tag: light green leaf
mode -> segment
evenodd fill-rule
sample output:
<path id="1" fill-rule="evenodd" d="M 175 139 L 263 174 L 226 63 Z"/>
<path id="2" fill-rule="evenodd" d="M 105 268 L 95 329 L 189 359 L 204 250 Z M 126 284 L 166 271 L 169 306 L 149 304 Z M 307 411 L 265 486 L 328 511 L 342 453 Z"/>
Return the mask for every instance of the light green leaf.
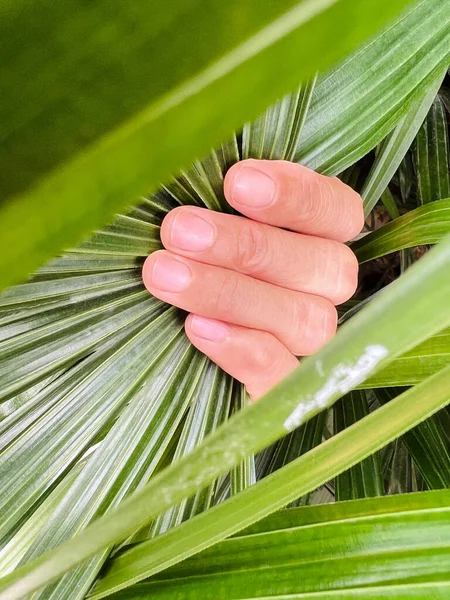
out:
<path id="1" fill-rule="evenodd" d="M 426 483 L 432 489 L 450 488 L 450 457 L 449 453 L 448 442 L 438 415 L 434 415 L 410 431 L 404 434 L 402 438 L 408 450 Z M 376 391 L 376 395 L 382 404 L 386 404 L 398 395 L 401 390 L 395 389 L 393 390 L 381 389 Z"/>
<path id="2" fill-rule="evenodd" d="M 377 598 L 435 598 L 444 599 L 450 590 L 450 583 L 445 565 L 450 549 L 449 535 L 450 499 L 448 491 L 408 495 L 404 497 L 381 498 L 371 502 L 348 502 L 327 506 L 284 510 L 266 519 L 254 527 L 152 578 L 149 582 L 137 585 L 111 597 L 115 599 L 151 599 L 176 598 L 182 600 L 202 598 L 264 599 L 275 598 L 286 599 Z"/>
<path id="3" fill-rule="evenodd" d="M 0 71 L 2 92 L 0 102 L 2 180 L 0 190 L 1 255 L 0 287 L 14 283 L 61 250 L 79 241 L 81 236 L 136 200 L 138 195 L 169 177 L 175 169 L 204 154 L 247 120 L 255 117 L 271 102 L 298 86 L 299 82 L 342 57 L 407 6 L 409 0 L 284 0 L 276 3 L 266 0 L 204 4 L 181 0 L 169 4 L 142 0 L 115 8 L 106 0 L 87 5 L 82 0 L 44 1 L 38 6 L 22 0 L 0 12 Z"/>
<path id="4" fill-rule="evenodd" d="M 415 138 L 433 102 L 444 78 L 445 70 L 439 71 L 434 81 L 424 89 L 423 94 L 416 99 L 407 114 L 400 121 L 394 130 L 383 142 L 361 192 L 364 203 L 365 216 L 368 216 L 388 185 L 401 163 L 405 155 Z"/>
<path id="5" fill-rule="evenodd" d="M 234 495 L 246 489 L 250 486 L 256 483 L 256 477 L 255 460 L 253 454 L 245 459 L 230 472 L 230 493 Z M 249 398 L 244 386 L 235 383 L 233 397 L 233 411 L 235 414 L 250 404 Z"/>
<path id="6" fill-rule="evenodd" d="M 303 128 L 294 160 L 329 175 L 337 175 L 353 164 L 380 143 L 409 111 L 416 101 L 423 98 L 423 93 L 448 64 L 450 39 L 450 10 L 447 3 L 437 0 L 417 2 L 410 12 L 342 62 L 329 73 L 319 77 L 312 99 L 308 118 Z"/>
<path id="7" fill-rule="evenodd" d="M 173 458 L 174 462 L 190 454 L 204 439 L 210 433 L 228 418 L 233 387 L 228 376 L 218 367 L 212 363 L 209 363 L 202 378 L 202 387 L 197 391 L 195 401 L 190 410 L 180 435 Z M 215 485 L 213 483 L 197 492 L 193 497 L 184 500 L 181 504 L 174 507 L 156 519 L 153 523 L 149 533 L 152 537 L 160 534 L 203 511 L 210 507 L 212 503 Z"/>
<path id="8" fill-rule="evenodd" d="M 286 96 L 279 102 L 270 108 L 258 119 L 254 122 L 246 125 L 243 130 L 243 159 L 248 158 L 282 160 L 293 160 L 294 156 L 310 105 L 317 78 L 315 77 L 296 92 Z"/>
<path id="9" fill-rule="evenodd" d="M 397 358 L 372 377 L 365 381 L 360 387 L 371 388 L 378 388 L 404 386 L 409 386 L 417 384 L 450 364 L 450 329 L 445 330 L 426 340 L 408 352 Z"/>
<path id="10" fill-rule="evenodd" d="M 361 264 L 362 263 L 399 250 L 425 244 L 435 244 L 450 232 L 450 199 L 443 199 L 411 211 L 353 243 L 351 246 Z"/>
<path id="11" fill-rule="evenodd" d="M 162 536 L 133 547 L 111 563 L 109 572 L 97 585 L 92 595 L 93 600 L 97 600 L 115 591 L 150 576 L 239 531 L 281 507 L 288 501 L 313 489 L 374 453 L 399 435 L 449 402 L 450 369 L 446 369 L 429 380 L 403 394 L 388 404 L 325 442 L 319 446 L 235 497 L 231 499 Z M 338 508 L 327 505 L 325 510 L 332 516 Z M 257 531 L 261 525 L 256 525 L 252 530 Z M 310 508 L 312 514 L 318 509 Z M 329 571 L 329 564 L 327 560 L 326 567 Z M 367 503 L 360 506 L 374 505 Z"/>
<path id="12" fill-rule="evenodd" d="M 317 446 L 322 442 L 327 413 L 328 412 L 324 411 L 274 444 L 272 448 L 267 449 L 270 453 L 270 457 L 267 463 L 263 462 L 258 470 L 258 479 L 261 479 L 278 470 Z M 312 495 L 308 494 L 289 504 L 299 506 L 309 503 Z"/>

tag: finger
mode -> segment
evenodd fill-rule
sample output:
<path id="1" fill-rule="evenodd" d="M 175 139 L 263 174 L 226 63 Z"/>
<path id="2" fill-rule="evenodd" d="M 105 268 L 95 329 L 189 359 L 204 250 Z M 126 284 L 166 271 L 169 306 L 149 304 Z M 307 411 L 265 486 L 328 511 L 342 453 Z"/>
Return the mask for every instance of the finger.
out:
<path id="1" fill-rule="evenodd" d="M 186 333 L 192 343 L 225 371 L 244 384 L 252 400 L 256 399 L 262 396 L 298 366 L 299 362 L 278 339 L 269 333 L 250 329 L 191 314 L 186 319 L 185 327 Z"/>
<path id="2" fill-rule="evenodd" d="M 267 331 L 276 336 L 293 354 L 304 355 L 313 353 L 335 334 L 337 319 L 336 308 L 325 298 L 292 291 L 257 280 L 233 271 L 200 263 L 162 250 L 155 252 L 147 258 L 143 268 L 143 278 L 146 288 L 157 298 L 190 312 L 258 330 Z"/>
<path id="3" fill-rule="evenodd" d="M 339 304 L 349 299 L 356 292 L 358 271 L 358 262 L 352 251 L 344 244 L 331 240 L 289 232 L 282 229 L 256 222 L 246 218 L 218 213 L 197 207 L 186 206 L 175 209 L 166 216 L 161 226 L 161 238 L 166 250 L 209 264 L 231 269 L 279 286 L 294 290 L 325 297 L 335 304 Z"/>
<path id="4" fill-rule="evenodd" d="M 258 160 L 248 159 L 232 166 L 225 176 L 224 189 L 227 200 L 236 210 L 254 220 L 308 234 L 343 242 L 352 239 L 361 231 L 364 223 L 362 200 L 357 193 L 338 179 L 323 176 L 303 166 L 285 161 Z"/>

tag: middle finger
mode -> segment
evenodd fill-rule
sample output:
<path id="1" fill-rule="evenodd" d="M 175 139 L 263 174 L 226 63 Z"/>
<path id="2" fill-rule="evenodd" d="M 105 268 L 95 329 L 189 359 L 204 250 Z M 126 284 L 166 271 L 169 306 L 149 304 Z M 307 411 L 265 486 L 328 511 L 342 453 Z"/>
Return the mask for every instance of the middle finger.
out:
<path id="1" fill-rule="evenodd" d="M 222 214 L 197 207 L 180 207 L 170 212 L 163 221 L 161 232 L 161 238 L 165 248 L 175 253 L 201 262 L 234 270 L 264 281 L 293 290 L 326 297 L 336 305 L 348 300 L 356 290 L 358 266 L 356 258 L 350 249 L 343 244 L 332 240 L 294 233 L 242 217 Z"/>

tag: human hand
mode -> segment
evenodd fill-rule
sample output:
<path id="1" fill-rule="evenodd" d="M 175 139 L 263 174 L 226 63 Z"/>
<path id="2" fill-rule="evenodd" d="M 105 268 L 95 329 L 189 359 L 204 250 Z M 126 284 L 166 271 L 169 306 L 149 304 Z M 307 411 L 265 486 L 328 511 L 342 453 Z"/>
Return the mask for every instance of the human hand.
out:
<path id="1" fill-rule="evenodd" d="M 298 365 L 298 357 L 314 353 L 335 334 L 337 323 L 336 305 L 348 300 L 356 291 L 358 267 L 356 257 L 344 243 L 359 233 L 364 223 L 361 197 L 338 179 L 325 177 L 299 165 L 283 161 L 250 160 L 236 163 L 226 174 L 224 185 L 225 196 L 230 205 L 246 217 L 222 214 L 198 207 L 186 206 L 174 209 L 163 219 L 161 237 L 165 250 L 155 252 L 148 257 L 143 268 L 143 281 L 150 293 L 162 300 L 190 312 L 185 324 L 186 333 L 192 343 L 228 373 L 245 384 L 251 399 L 257 399 L 277 383 Z"/>

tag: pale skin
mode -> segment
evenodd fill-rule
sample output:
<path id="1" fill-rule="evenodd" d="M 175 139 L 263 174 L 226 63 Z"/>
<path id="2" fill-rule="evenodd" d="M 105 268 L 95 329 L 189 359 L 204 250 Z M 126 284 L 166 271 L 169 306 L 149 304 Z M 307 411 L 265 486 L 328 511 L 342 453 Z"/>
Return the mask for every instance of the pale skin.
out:
<path id="1" fill-rule="evenodd" d="M 298 366 L 299 357 L 313 354 L 335 335 L 337 324 L 337 312 L 335 306 L 348 300 L 357 288 L 358 262 L 345 242 L 356 236 L 364 225 L 362 201 L 359 195 L 338 179 L 320 175 L 302 166 L 282 161 L 266 161 L 249 159 L 234 165 L 225 176 L 224 189 L 226 199 L 242 216 L 227 215 L 192 206 L 176 208 L 165 217 L 161 229 L 161 239 L 165 249 L 155 252 L 147 258 L 143 268 L 143 282 L 151 294 L 190 313 L 185 322 L 186 333 L 192 343 L 224 370 L 244 384 L 252 400 L 256 400 Z"/>

